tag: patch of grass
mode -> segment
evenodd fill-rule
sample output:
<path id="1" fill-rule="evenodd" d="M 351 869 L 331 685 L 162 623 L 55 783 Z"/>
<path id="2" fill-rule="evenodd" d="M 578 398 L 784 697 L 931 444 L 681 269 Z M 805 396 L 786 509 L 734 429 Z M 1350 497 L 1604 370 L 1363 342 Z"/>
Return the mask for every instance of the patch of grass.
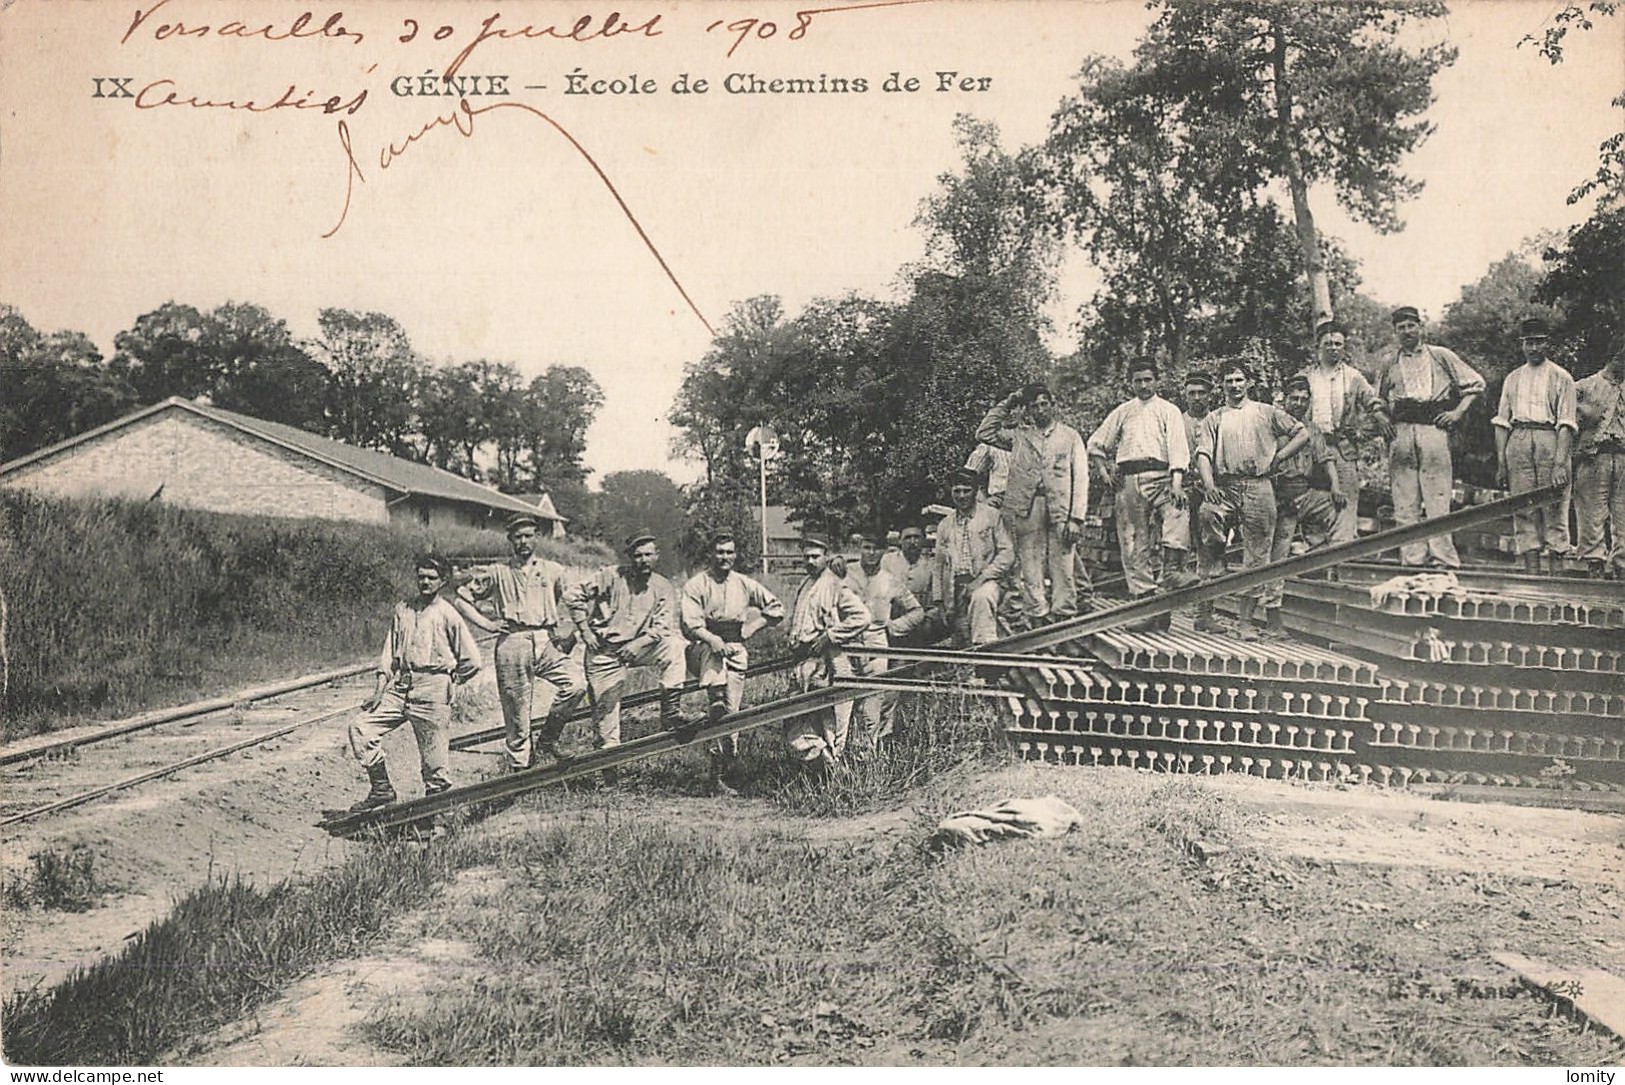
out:
<path id="1" fill-rule="evenodd" d="M 4 896 L 8 906 L 20 909 L 36 907 L 45 910 L 80 912 L 90 910 L 111 888 L 95 871 L 95 853 L 87 847 L 76 846 L 66 850 L 47 848 L 32 854 L 31 864 L 19 879 L 6 881 Z"/>
<path id="2" fill-rule="evenodd" d="M 431 849 L 407 844 L 377 847 L 300 885 L 284 882 L 264 890 L 239 879 L 223 879 L 182 898 L 169 916 L 148 926 L 124 950 L 46 991 L 27 991 L 6 999 L 0 1013 L 8 1062 L 25 1065 L 149 1064 L 188 1038 L 231 1020 L 274 997 L 291 980 L 328 961 L 355 953 L 375 936 L 389 918 L 425 899 L 457 869 L 478 861 L 484 853 L 465 838 L 455 838 Z"/>
<path id="3" fill-rule="evenodd" d="M 426 549 L 471 556 L 508 553 L 502 533 L 468 529 L 428 532 L 389 526 L 224 515 L 130 501 L 47 499 L 26 491 L 0 491 L 0 592 L 8 606 L 9 677 L 0 696 L 0 737 L 8 738 L 234 690 L 257 682 L 356 661 L 377 651 L 394 602 L 411 591 L 413 556 Z M 601 547 L 548 542 L 542 551 L 569 564 L 596 564 L 605 558 Z"/>

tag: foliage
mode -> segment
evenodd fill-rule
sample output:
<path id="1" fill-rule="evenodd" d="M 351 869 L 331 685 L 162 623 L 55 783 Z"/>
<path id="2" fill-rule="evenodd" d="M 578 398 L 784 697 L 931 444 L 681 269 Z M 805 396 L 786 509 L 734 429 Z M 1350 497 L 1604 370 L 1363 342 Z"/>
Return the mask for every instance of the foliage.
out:
<path id="1" fill-rule="evenodd" d="M 687 523 L 682 490 L 665 473 L 649 470 L 612 472 L 604 477 L 597 499 L 593 535 L 617 551 L 634 531 L 647 530 L 656 536 L 662 557 L 661 570 L 674 577 L 684 567 L 683 546 Z"/>
<path id="2" fill-rule="evenodd" d="M 1440 341 L 1453 349 L 1481 373 L 1492 388 L 1497 388 L 1507 373 L 1523 363 L 1518 337 L 1519 322 L 1528 317 L 1541 316 L 1555 327 L 1561 325 L 1561 314 L 1550 306 L 1536 303 L 1536 291 L 1543 278 L 1540 270 L 1518 253 L 1510 253 L 1492 265 L 1477 282 L 1463 286 L 1459 298 L 1446 306 L 1439 334 Z"/>
<path id="3" fill-rule="evenodd" d="M 1625 332 L 1625 294 L 1620 285 L 1625 279 L 1625 206 L 1601 207 L 1587 220 L 1571 230 L 1563 244 L 1546 252 L 1547 271 L 1534 294 L 1539 301 L 1558 306 L 1564 313 L 1563 347 L 1574 362 L 1576 376 L 1586 375 L 1600 367 L 1611 349 L 1619 349 L 1619 339 Z"/>
<path id="4" fill-rule="evenodd" d="M 111 420 L 128 409 L 135 395 L 127 383 L 102 362 L 102 356 L 82 333 L 65 331 L 44 335 L 33 328 L 15 307 L 0 304 L 0 387 L 6 390 L 0 397 L 0 464 Z"/>
<path id="5" fill-rule="evenodd" d="M 404 330 L 394 318 L 378 312 L 361 313 L 327 307 L 319 312 L 320 337 L 310 346 L 314 355 L 323 361 L 331 375 L 325 404 L 330 435 L 351 444 L 397 454 L 409 454 L 416 404 L 425 375 L 425 363 L 413 349 Z"/>
<path id="6" fill-rule="evenodd" d="M 1518 43 L 1520 47 L 1527 44 L 1537 44 L 1539 53 L 1553 64 L 1562 63 L 1566 36 L 1571 29 L 1588 31 L 1594 27 L 1593 17 L 1610 17 L 1620 10 L 1621 4 L 1615 0 L 1590 0 L 1586 3 L 1572 2 L 1563 4 L 1549 17 L 1538 38 L 1534 34 L 1527 35 Z"/>

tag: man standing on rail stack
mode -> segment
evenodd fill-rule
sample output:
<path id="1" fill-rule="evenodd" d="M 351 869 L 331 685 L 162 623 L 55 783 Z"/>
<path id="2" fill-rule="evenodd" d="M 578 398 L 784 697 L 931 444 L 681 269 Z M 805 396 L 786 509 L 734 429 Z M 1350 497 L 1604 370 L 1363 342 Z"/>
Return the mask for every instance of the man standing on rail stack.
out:
<path id="1" fill-rule="evenodd" d="M 1202 539 L 1216 570 L 1224 570 L 1226 539 L 1231 528 L 1239 526 L 1243 548 L 1243 568 L 1251 569 L 1268 564 L 1276 523 L 1276 499 L 1270 476 L 1278 458 L 1291 457 L 1309 440 L 1304 425 L 1277 407 L 1247 398 L 1253 382 L 1249 371 L 1241 365 L 1232 365 L 1222 373 L 1225 404 L 1207 414 L 1199 431 L 1197 457 L 1205 494 L 1201 515 Z M 1240 635 L 1243 640 L 1256 640 L 1259 633 L 1253 621 L 1258 601 L 1266 593 L 1262 584 L 1238 600 Z M 1199 604 L 1198 628 L 1213 628 L 1212 601 Z M 1277 437 L 1288 438 L 1278 449 Z"/>
<path id="2" fill-rule="evenodd" d="M 539 755 L 557 759 L 565 722 L 578 706 L 586 687 L 580 664 L 569 654 L 573 640 L 557 640 L 565 567 L 535 552 L 540 520 L 526 513 L 509 518 L 506 529 L 513 555 L 509 562 L 475 566 L 468 581 L 450 599 L 474 627 L 498 634 L 494 652 L 497 686 L 503 714 L 508 768 L 519 771 L 537 762 Z M 555 687 L 551 710 L 539 729 L 533 715 L 535 684 L 539 679 Z M 489 598 L 496 607 L 496 622 L 490 621 L 472 604 Z"/>
<path id="3" fill-rule="evenodd" d="M 908 523 L 899 531 L 899 552 L 887 552 L 881 559 L 881 567 L 892 575 L 912 593 L 924 609 L 924 615 L 920 624 L 906 636 L 896 638 L 897 643 L 920 645 L 934 643 L 947 633 L 943 625 L 942 601 L 933 596 L 934 560 L 924 554 L 925 531 L 918 523 Z"/>
<path id="4" fill-rule="evenodd" d="M 426 795 L 434 795 L 452 788 L 446 774 L 451 706 L 454 688 L 477 675 L 482 662 L 472 634 L 455 609 L 439 596 L 448 572 L 444 560 L 427 555 L 416 562 L 416 597 L 395 607 L 379 661 L 374 691 L 363 705 L 364 715 L 349 726 L 351 751 L 366 772 L 370 786 L 367 795 L 348 809 L 352 814 L 395 803 L 397 796 L 390 781 L 381 744 L 384 736 L 405 722 L 411 724 L 417 743 Z"/>
<path id="5" fill-rule="evenodd" d="M 1360 485 L 1358 469 L 1358 442 L 1364 425 L 1373 425 L 1386 442 L 1394 436 L 1383 404 L 1365 377 L 1346 360 L 1346 330 L 1335 320 L 1324 320 L 1315 328 L 1317 359 L 1304 373 L 1308 383 L 1309 401 L 1307 420 L 1324 436 L 1344 503 L 1340 506 L 1329 539 L 1333 545 L 1352 541 L 1358 536 L 1358 509 Z"/>
<path id="6" fill-rule="evenodd" d="M 1384 357 L 1376 393 L 1386 405 L 1395 430 L 1390 450 L 1391 497 L 1398 527 L 1449 515 L 1453 485 L 1453 466 L 1448 437 L 1486 388 L 1483 378 L 1452 351 L 1422 342 L 1420 314 L 1416 308 L 1404 305 L 1391 315 L 1399 345 Z M 1449 533 L 1400 547 L 1403 564 L 1459 568 L 1461 562 Z"/>
<path id="7" fill-rule="evenodd" d="M 1274 563 L 1291 556 L 1294 539 L 1301 532 L 1308 551 L 1326 544 L 1347 498 L 1325 435 L 1308 416 L 1312 394 L 1310 377 L 1301 373 L 1286 380 L 1285 411 L 1303 424 L 1309 439 L 1292 455 L 1277 455 L 1273 476 L 1277 513 L 1270 558 Z M 1271 633 L 1283 631 L 1281 609 L 1285 581 L 1278 580 L 1268 583 L 1264 595 L 1265 626 Z"/>
<path id="8" fill-rule="evenodd" d="M 863 533 L 858 565 L 848 569 L 846 578 L 871 613 L 871 622 L 859 642 L 862 646 L 886 648 L 907 638 L 924 621 L 924 608 L 905 584 L 883 568 L 884 540 L 878 531 L 868 530 Z M 859 755 L 871 752 L 892 733 L 892 717 L 896 702 L 896 693 L 882 692 L 863 699 L 855 706 L 860 728 L 857 739 Z M 889 663 L 885 656 L 863 657 L 860 673 L 870 676 L 882 676 L 888 671 Z"/>
<path id="9" fill-rule="evenodd" d="M 808 536 L 801 543 L 806 575 L 795 600 L 789 633 L 792 651 L 798 659 L 797 676 L 802 692 L 830 685 L 836 679 L 853 677 L 854 667 L 846 648 L 859 642 L 873 619 L 859 595 L 844 578 L 844 567 L 833 568 L 828 544 L 822 537 Z M 833 768 L 846 749 L 853 709 L 852 700 L 845 700 L 828 709 L 803 714 L 785 722 L 782 734 L 791 757 L 805 767 Z"/>
<path id="10" fill-rule="evenodd" d="M 735 533 L 724 529 L 711 535 L 709 568 L 690 578 L 684 585 L 678 603 L 682 631 L 695 647 L 699 683 L 707 695 L 709 716 L 712 721 L 741 710 L 745 673 L 749 665 L 747 641 L 764 627 L 778 624 L 786 616 L 783 603 L 758 581 L 733 570 L 737 554 Z M 737 794 L 726 778 L 740 752 L 737 732 L 720 740 L 711 751 L 712 789 L 723 794 Z"/>
<path id="11" fill-rule="evenodd" d="M 670 730 L 684 725 L 679 704 L 687 673 L 684 644 L 676 628 L 675 590 L 670 581 L 653 570 L 660 557 L 655 535 L 642 531 L 627 538 L 625 565 L 607 566 L 566 588 L 563 601 L 586 647 L 585 671 L 599 749 L 620 745 L 621 701 L 629 667 L 653 667 L 659 671 L 661 727 Z"/>
<path id="12" fill-rule="evenodd" d="M 1031 624 L 1074 617 L 1078 612 L 1074 559 L 1088 510 L 1088 459 L 1084 442 L 1076 430 L 1055 418 L 1053 396 L 1045 385 L 1032 384 L 991 407 L 977 429 L 976 440 L 1012 452 L 1003 510 L 1014 538 L 1026 600 L 1026 620 Z M 1016 422 L 1015 413 L 1022 404 L 1026 408 L 1025 424 Z M 1047 598 L 1045 592 L 1046 572 L 1051 587 Z"/>
<path id="13" fill-rule="evenodd" d="M 1208 549 L 1201 544 L 1199 520 L 1204 491 L 1200 474 L 1195 461 L 1199 429 L 1210 408 L 1213 390 L 1213 379 L 1203 371 L 1193 370 L 1186 374 L 1184 385 L 1184 410 L 1182 414 L 1192 464 L 1185 478 L 1189 535 L 1187 547 L 1195 557 L 1195 574 L 1199 580 L 1207 580 L 1223 572 L 1212 569 Z"/>
<path id="14" fill-rule="evenodd" d="M 1088 440 L 1086 449 L 1098 472 L 1115 490 L 1116 528 L 1130 597 L 1137 599 L 1178 588 L 1183 582 L 1190 532 L 1184 482 L 1190 459 L 1184 420 L 1178 408 L 1157 394 L 1157 367 L 1150 358 L 1141 358 L 1129 364 L 1129 378 L 1134 397 L 1112 410 Z M 1136 624 L 1139 629 L 1168 630 L 1171 616 L 1164 614 Z M 1161 541 L 1160 576 L 1152 575 L 1153 548 Z"/>
<path id="15" fill-rule="evenodd" d="M 1516 494 L 1548 486 L 1568 487 L 1572 444 L 1577 429 L 1576 386 L 1569 372 L 1547 358 L 1548 328 L 1543 320 L 1531 317 L 1520 324 L 1520 349 L 1526 362 L 1506 376 L 1493 422 L 1498 464 L 1498 482 Z M 1556 561 L 1570 549 L 1565 503 L 1514 514 L 1514 547 L 1528 573 L 1551 572 Z M 1542 556 L 1548 564 L 1542 570 Z"/>
<path id="16" fill-rule="evenodd" d="M 1015 551 L 1009 530 L 996 510 L 980 505 L 977 498 L 978 479 L 974 472 L 961 468 L 955 472 L 949 489 L 953 509 L 941 522 L 938 528 L 932 596 L 943 604 L 944 614 L 957 642 L 975 647 L 998 640 L 997 614 L 1004 584 L 1015 565 Z"/>
<path id="17" fill-rule="evenodd" d="M 1611 571 L 1614 579 L 1625 579 L 1625 453 L 1625 333 L 1616 333 L 1605 369 L 1576 383 L 1577 417 L 1580 428 L 1574 467 L 1574 494 L 1579 536 L 1579 554 L 1586 561 L 1589 578 L 1602 579 Z"/>

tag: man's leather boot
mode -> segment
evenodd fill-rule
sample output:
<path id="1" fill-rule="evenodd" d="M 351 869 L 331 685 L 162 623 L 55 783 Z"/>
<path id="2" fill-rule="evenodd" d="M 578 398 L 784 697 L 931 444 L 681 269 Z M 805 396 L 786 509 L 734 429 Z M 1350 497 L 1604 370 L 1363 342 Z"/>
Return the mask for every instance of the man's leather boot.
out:
<path id="1" fill-rule="evenodd" d="M 349 808 L 349 812 L 354 813 L 375 809 L 392 804 L 396 801 L 397 795 L 390 782 L 385 762 L 381 761 L 374 765 L 365 767 L 370 786 L 368 794 Z"/>

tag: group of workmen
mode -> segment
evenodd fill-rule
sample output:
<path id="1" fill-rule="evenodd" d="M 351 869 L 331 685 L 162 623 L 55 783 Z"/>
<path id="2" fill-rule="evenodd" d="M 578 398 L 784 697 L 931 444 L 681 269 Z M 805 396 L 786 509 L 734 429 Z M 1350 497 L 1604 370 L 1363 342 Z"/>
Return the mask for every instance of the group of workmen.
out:
<path id="1" fill-rule="evenodd" d="M 950 481 L 951 510 L 939 521 L 932 555 L 921 523 L 901 524 L 894 550 L 882 530 L 859 533 L 855 565 L 818 535 L 802 539 L 805 576 L 789 611 L 762 582 L 735 571 L 736 541 L 727 531 L 712 536 L 707 567 L 677 589 L 654 569 L 660 558 L 655 536 L 642 532 L 626 540 L 625 562 L 577 579 L 536 551 L 537 520 L 524 515 L 509 522 L 510 561 L 477 566 L 453 593 L 437 558 L 418 565 L 418 597 L 397 607 L 366 711 L 351 727 L 351 745 L 372 786 L 356 810 L 395 802 L 380 746 L 383 734 L 407 721 L 415 728 L 427 792 L 444 791 L 451 690 L 478 672 L 481 659 L 468 625 L 496 634 L 495 663 L 508 766 L 518 771 L 561 758 L 562 729 L 586 698 L 600 749 L 620 743 L 620 704 L 631 667 L 657 671 L 662 727 L 685 728 L 678 701 L 692 672 L 715 720 L 740 710 L 752 635 L 789 617 L 788 639 L 802 689 L 886 670 L 886 648 L 952 638 L 974 648 L 1004 632 L 1074 617 L 1091 585 L 1080 555 L 1092 476 L 1110 486 L 1128 594 L 1140 598 L 1224 574 L 1232 537 L 1239 539 L 1243 568 L 1257 568 L 1301 550 L 1353 540 L 1358 532 L 1358 446 L 1372 435 L 1388 443 L 1393 516 L 1400 526 L 1448 515 L 1454 486 L 1449 438 L 1485 390 L 1484 379 L 1451 350 L 1423 342 L 1418 310 L 1403 306 L 1391 314 L 1396 342 L 1381 361 L 1375 388 L 1347 359 L 1345 328 L 1330 319 L 1317 326 L 1315 361 L 1285 382 L 1281 407 L 1253 398 L 1254 376 L 1242 363 L 1185 375 L 1183 411 L 1158 395 L 1158 365 L 1144 358 L 1128 366 L 1131 398 L 1111 411 L 1087 439 L 1057 417 L 1052 391 L 1033 384 L 991 406 L 976 431 L 977 446 Z M 1524 364 L 1507 376 L 1493 420 L 1501 480 L 1516 493 L 1573 481 L 1581 555 L 1594 575 L 1625 575 L 1625 349 L 1616 343 L 1603 371 L 1578 383 L 1548 356 L 1549 329 L 1532 318 L 1518 328 Z M 782 735 L 792 759 L 825 770 L 846 757 L 856 712 L 855 752 L 861 757 L 889 737 L 895 695 L 878 692 L 788 721 Z M 1567 503 L 1517 516 L 1514 542 L 1527 570 L 1541 572 L 1543 557 L 1570 554 Z M 1238 635 L 1249 640 L 1281 627 L 1282 582 L 1273 580 L 1238 598 Z M 1407 566 L 1460 567 L 1451 537 L 1445 534 L 1400 548 Z M 739 743 L 733 734 L 711 750 L 712 785 L 726 794 Z M 1211 602 L 1198 605 L 1196 630 L 1220 631 Z M 553 689 L 549 712 L 533 712 L 538 682 Z M 1144 629 L 1168 629 L 1167 613 L 1141 623 Z"/>

